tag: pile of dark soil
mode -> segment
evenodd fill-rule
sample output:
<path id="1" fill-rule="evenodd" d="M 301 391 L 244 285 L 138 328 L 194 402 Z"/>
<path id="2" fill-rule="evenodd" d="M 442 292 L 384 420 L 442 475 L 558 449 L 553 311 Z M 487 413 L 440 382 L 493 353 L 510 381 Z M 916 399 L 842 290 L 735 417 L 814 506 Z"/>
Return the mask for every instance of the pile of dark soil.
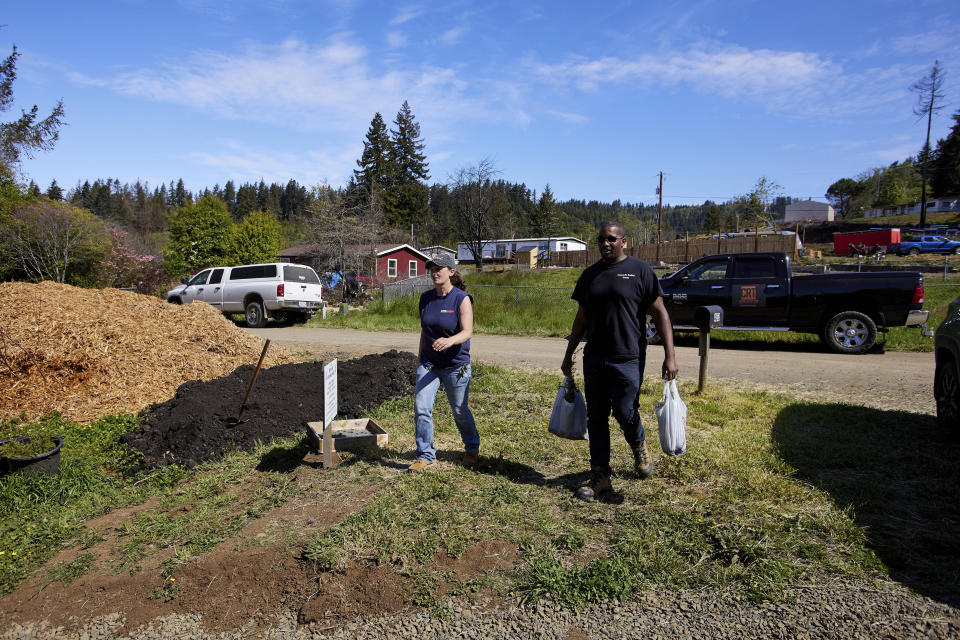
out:
<path id="1" fill-rule="evenodd" d="M 230 418 L 236 418 L 255 368 L 251 365 L 241 366 L 228 376 L 205 382 L 195 380 L 181 385 L 171 400 L 151 407 L 141 414 L 145 419 L 141 428 L 124 436 L 123 440 L 144 453 L 143 465 L 150 467 L 172 464 L 192 466 L 204 461 L 218 458 L 228 451 L 247 448 L 257 441 L 267 442 L 275 437 L 286 437 L 303 432 L 306 422 L 322 421 L 324 404 L 323 363 L 312 362 L 280 365 L 261 370 L 254 384 L 241 424 L 229 427 Z M 413 395 L 417 358 L 411 353 L 392 350 L 383 354 L 375 354 L 338 363 L 338 418 L 364 418 L 365 412 L 394 397 Z"/>

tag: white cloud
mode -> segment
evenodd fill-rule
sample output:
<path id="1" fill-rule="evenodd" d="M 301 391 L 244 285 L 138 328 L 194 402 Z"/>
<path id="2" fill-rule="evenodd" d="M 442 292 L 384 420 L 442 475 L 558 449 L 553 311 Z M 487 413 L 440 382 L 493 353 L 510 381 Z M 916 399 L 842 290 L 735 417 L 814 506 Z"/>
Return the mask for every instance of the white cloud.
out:
<path id="1" fill-rule="evenodd" d="M 351 167 L 353 161 L 360 153 L 359 143 L 353 148 L 346 149 L 335 155 L 313 152 L 302 154 L 281 153 L 256 149 L 234 141 L 225 141 L 218 152 L 196 152 L 184 156 L 212 169 L 212 176 L 228 175 L 237 182 L 256 182 L 262 179 L 266 182 L 284 183 L 292 178 L 304 185 L 311 186 L 325 181 L 336 186 L 345 182 L 344 167 Z"/>
<path id="2" fill-rule="evenodd" d="M 538 76 L 546 82 L 560 85 L 573 84 L 582 90 L 595 91 L 601 84 L 610 83 L 637 82 L 644 85 L 661 84 L 669 85 L 686 84 L 703 91 L 730 97 L 747 93 L 758 95 L 785 88 L 808 84 L 831 73 L 833 64 L 815 54 L 766 50 L 751 50 L 741 47 L 727 47 L 717 50 L 696 50 L 663 54 L 646 54 L 633 59 L 609 57 L 595 59 L 575 58 L 559 64 L 540 64 L 534 69 Z"/>
<path id="3" fill-rule="evenodd" d="M 467 29 L 463 27 L 456 27 L 447 31 L 440 36 L 440 41 L 443 45 L 452 46 L 458 43 L 462 37 L 467 31 Z"/>
<path id="4" fill-rule="evenodd" d="M 394 49 L 399 48 L 405 47 L 407 44 L 407 37 L 403 33 L 399 32 L 391 32 L 387 34 L 387 43 L 389 47 Z"/>
<path id="5" fill-rule="evenodd" d="M 581 114 L 552 110 L 546 110 L 544 113 L 569 124 L 584 124 L 590 121 L 590 118 Z"/>
<path id="6" fill-rule="evenodd" d="M 442 131 L 464 120 L 526 125 L 530 119 L 522 107 L 521 89 L 508 83 L 492 92 L 490 80 L 463 77 L 457 69 L 422 64 L 405 67 L 399 64 L 380 71 L 372 68 L 369 50 L 354 43 L 347 35 L 338 35 L 316 45 L 292 38 L 275 45 L 249 41 L 233 52 L 201 50 L 169 64 L 97 77 L 70 72 L 69 78 L 77 84 L 102 87 L 133 98 L 183 106 L 221 116 L 277 124 L 299 130 L 327 132 L 338 135 L 344 131 L 363 133 L 376 110 L 389 122 L 404 99 L 409 101 L 419 119 Z"/>
<path id="7" fill-rule="evenodd" d="M 746 48 L 739 46 L 714 46 L 702 45 L 690 50 L 640 55 L 633 58 L 604 57 L 600 58 L 571 57 L 554 65 L 530 60 L 526 66 L 541 82 L 563 89 L 573 88 L 586 92 L 595 92 L 609 84 L 633 85 L 642 88 L 661 87 L 691 90 L 729 100 L 759 103 L 772 112 L 817 117 L 865 112 L 901 100 L 908 84 L 910 68 L 898 65 L 886 68 L 866 70 L 858 74 L 846 74 L 841 65 L 817 53 Z"/>
<path id="8" fill-rule="evenodd" d="M 423 7 L 412 5 L 411 6 L 401 7 L 398 12 L 390 21 L 390 25 L 398 25 L 403 24 L 420 16 L 424 11 Z"/>

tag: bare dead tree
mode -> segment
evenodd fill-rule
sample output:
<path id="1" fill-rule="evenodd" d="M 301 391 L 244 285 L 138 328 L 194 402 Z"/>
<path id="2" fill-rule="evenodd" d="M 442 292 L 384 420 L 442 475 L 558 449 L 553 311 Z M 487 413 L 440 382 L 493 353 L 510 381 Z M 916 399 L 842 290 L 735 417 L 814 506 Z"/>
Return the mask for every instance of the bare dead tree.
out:
<path id="1" fill-rule="evenodd" d="M 317 257 L 325 261 L 326 267 L 339 269 L 362 268 L 364 259 L 368 257 L 377 239 L 378 230 L 382 226 L 383 214 L 382 202 L 377 193 L 363 201 L 350 201 L 341 195 L 329 190 L 324 196 L 317 198 L 312 206 L 309 237 L 314 245 Z"/>
<path id="2" fill-rule="evenodd" d="M 490 237 L 494 198 L 491 181 L 499 173 L 490 159 L 485 158 L 475 165 L 457 170 L 448 180 L 455 217 L 457 233 L 474 258 L 478 271 L 482 271 L 483 248 Z"/>
<path id="3" fill-rule="evenodd" d="M 931 158 L 930 138 L 933 115 L 944 108 L 942 88 L 944 74 L 937 59 L 928 74 L 916 82 L 910 87 L 911 91 L 917 93 L 918 99 L 913 111 L 919 118 L 927 117 L 927 127 L 925 143 L 921 152 L 921 176 L 922 180 L 921 197 L 920 228 L 924 227 L 926 223 L 926 200 L 927 166 Z"/>
<path id="4" fill-rule="evenodd" d="M 90 212 L 59 202 L 44 200 L 25 204 L 11 211 L 11 218 L 2 228 L 10 253 L 29 278 L 37 281 L 50 279 L 63 284 L 71 265 L 83 252 L 91 249 L 105 232 L 102 224 Z"/>

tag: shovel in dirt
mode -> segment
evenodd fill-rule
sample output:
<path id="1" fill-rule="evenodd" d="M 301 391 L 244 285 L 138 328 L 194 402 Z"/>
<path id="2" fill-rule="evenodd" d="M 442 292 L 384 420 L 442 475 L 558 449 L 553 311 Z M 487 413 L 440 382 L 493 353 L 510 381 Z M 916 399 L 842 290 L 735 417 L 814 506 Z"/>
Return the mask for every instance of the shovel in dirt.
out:
<path id="1" fill-rule="evenodd" d="M 250 395 L 253 386 L 262 365 L 266 353 L 271 341 L 267 339 L 263 347 L 260 357 L 250 381 L 242 404 L 236 418 L 227 418 L 227 427 L 231 428 L 243 423 L 242 416 L 247 406 L 247 401 Z"/>

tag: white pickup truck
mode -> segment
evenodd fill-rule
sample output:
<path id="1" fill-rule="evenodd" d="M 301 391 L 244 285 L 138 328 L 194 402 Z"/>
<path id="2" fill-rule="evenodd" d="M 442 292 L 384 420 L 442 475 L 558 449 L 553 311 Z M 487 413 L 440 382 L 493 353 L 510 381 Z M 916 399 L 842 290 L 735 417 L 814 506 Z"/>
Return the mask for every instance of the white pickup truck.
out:
<path id="1" fill-rule="evenodd" d="M 205 269 L 188 279 L 184 278 L 181 285 L 169 291 L 166 297 L 167 301 L 174 304 L 185 304 L 198 299 L 219 309 L 225 314 L 244 313 L 246 326 L 255 328 L 264 326 L 269 318 L 285 318 L 296 321 L 307 321 L 322 304 L 322 285 L 316 272 L 308 266 L 286 263 L 263 264 Z"/>

